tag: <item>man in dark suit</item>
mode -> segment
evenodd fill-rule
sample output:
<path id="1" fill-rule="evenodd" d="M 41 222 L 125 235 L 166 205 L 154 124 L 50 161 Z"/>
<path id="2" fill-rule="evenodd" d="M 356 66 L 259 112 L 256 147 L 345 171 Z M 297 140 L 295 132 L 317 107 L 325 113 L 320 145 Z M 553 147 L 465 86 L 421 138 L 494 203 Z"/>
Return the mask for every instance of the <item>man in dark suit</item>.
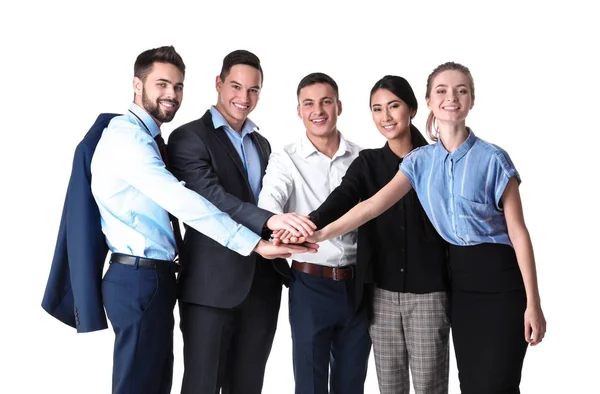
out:
<path id="1" fill-rule="evenodd" d="M 289 283 L 290 276 L 289 267 L 284 260 L 268 261 L 257 255 L 241 256 L 216 243 L 205 235 L 188 228 L 185 235 L 182 268 L 179 278 L 179 304 L 184 347 L 184 374 L 181 393 L 217 393 L 222 388 L 225 394 L 260 394 L 262 387 L 265 368 L 275 333 L 280 303 L 282 282 Z M 258 102 L 263 76 L 259 59 L 253 53 L 243 50 L 230 52 L 224 59 L 220 75 L 216 77 L 217 102 L 199 119 L 184 125 L 172 132 L 169 139 L 170 168 L 174 175 L 185 182 L 187 187 L 202 195 L 235 220 L 259 234 L 283 225 L 287 222 L 305 226 L 305 231 L 312 231 L 312 222 L 305 222 L 306 217 L 295 214 L 275 215 L 256 206 L 271 148 L 267 140 L 256 131 L 257 127 L 248 117 Z"/>
<path id="2" fill-rule="evenodd" d="M 173 368 L 173 310 L 176 299 L 175 267 L 173 263 L 177 250 L 169 213 L 195 229 L 206 234 L 232 253 L 247 256 L 256 252 L 268 258 L 290 255 L 295 249 L 279 249 L 245 227 L 237 223 L 200 195 L 186 188 L 165 168 L 166 152 L 160 129 L 161 125 L 172 120 L 182 101 L 185 66 L 179 54 L 170 46 L 143 51 L 135 61 L 133 82 L 134 100 L 125 114 L 112 118 L 99 139 L 92 141 L 93 155 L 85 156 L 77 169 L 75 181 L 70 184 L 65 209 L 68 216 L 76 209 L 87 212 L 79 218 L 67 217 L 61 224 L 61 234 L 66 231 L 65 239 L 60 235 L 55 258 L 44 303 L 45 308 L 57 296 L 56 283 L 72 285 L 74 297 L 74 316 L 51 312 L 69 325 L 74 321 L 80 332 L 106 328 L 103 305 L 115 333 L 113 368 L 113 394 L 170 394 Z M 101 281 L 103 264 L 102 253 L 106 256 L 105 246 L 97 238 L 102 232 L 111 252 L 109 268 Z M 83 239 L 87 242 L 80 247 L 89 247 L 89 251 L 84 251 L 73 243 Z M 89 171 L 86 178 L 79 175 L 79 171 Z M 64 305 L 72 304 L 67 294 Z M 65 257 L 64 248 L 66 243 L 68 250 Z"/>

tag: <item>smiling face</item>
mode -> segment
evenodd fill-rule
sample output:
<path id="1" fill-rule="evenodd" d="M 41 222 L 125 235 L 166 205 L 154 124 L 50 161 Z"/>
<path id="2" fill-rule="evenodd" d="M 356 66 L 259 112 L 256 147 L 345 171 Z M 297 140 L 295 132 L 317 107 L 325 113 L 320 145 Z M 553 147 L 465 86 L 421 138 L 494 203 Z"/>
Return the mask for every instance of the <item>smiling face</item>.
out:
<path id="1" fill-rule="evenodd" d="M 152 116 L 159 127 L 164 123 L 172 120 L 180 106 L 183 96 L 183 87 L 184 75 L 176 66 L 168 63 L 155 62 L 152 67 L 151 71 L 144 80 L 134 76 L 134 89 L 135 95 L 134 102 Z"/>
<path id="2" fill-rule="evenodd" d="M 374 92 L 371 98 L 371 109 L 373 121 L 381 134 L 388 140 L 396 139 L 404 136 L 410 133 L 410 127 L 411 119 L 415 114 L 416 110 L 411 110 L 404 101 L 399 98 L 387 89 L 381 88 Z"/>
<path id="3" fill-rule="evenodd" d="M 302 120 L 309 136 L 320 137 L 327 137 L 333 135 L 337 132 L 337 119 L 342 110 L 342 104 L 337 98 L 336 92 L 330 84 L 324 83 L 315 83 L 304 87 L 300 91 L 298 97 L 299 103 L 297 109 L 298 115 Z"/>
<path id="4" fill-rule="evenodd" d="M 223 81 L 219 75 L 216 79 L 216 89 L 218 93 L 218 100 L 216 107 L 233 129 L 239 132 L 248 116 L 254 109 L 258 103 L 262 81 L 260 71 L 252 66 L 241 64 L 233 65 Z"/>
<path id="5" fill-rule="evenodd" d="M 433 113 L 439 124 L 457 124 L 464 123 L 467 116 L 473 105 L 472 89 L 470 79 L 467 75 L 460 71 L 456 70 L 448 70 L 439 73 L 433 78 L 430 91 L 426 100 L 428 107 Z"/>

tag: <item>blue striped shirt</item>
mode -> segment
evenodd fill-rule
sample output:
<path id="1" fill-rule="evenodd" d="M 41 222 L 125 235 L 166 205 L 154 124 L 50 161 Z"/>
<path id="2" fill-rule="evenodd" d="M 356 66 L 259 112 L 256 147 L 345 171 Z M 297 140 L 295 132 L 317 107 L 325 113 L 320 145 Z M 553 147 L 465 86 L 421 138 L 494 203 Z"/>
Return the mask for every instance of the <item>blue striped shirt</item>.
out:
<path id="1" fill-rule="evenodd" d="M 502 195 L 510 178 L 515 176 L 520 184 L 520 177 L 507 153 L 499 147 L 478 138 L 470 129 L 467 139 L 453 152 L 448 152 L 440 141 L 434 144 L 418 148 L 406 155 L 399 168 L 408 178 L 430 220 L 440 235 L 447 241 L 456 245 L 474 245 L 484 243 L 499 243 L 513 246 L 509 238 L 501 200 Z"/>
<path id="2" fill-rule="evenodd" d="M 91 189 L 101 214 L 101 225 L 111 252 L 164 260 L 173 260 L 176 252 L 176 246 L 168 211 L 182 221 L 228 248 L 243 255 L 249 255 L 261 238 L 236 222 L 203 197 L 184 186 L 165 167 L 154 139 L 161 131 L 150 115 L 136 104 L 131 104 L 128 112 L 112 119 L 108 127 L 104 130 L 91 161 Z"/>

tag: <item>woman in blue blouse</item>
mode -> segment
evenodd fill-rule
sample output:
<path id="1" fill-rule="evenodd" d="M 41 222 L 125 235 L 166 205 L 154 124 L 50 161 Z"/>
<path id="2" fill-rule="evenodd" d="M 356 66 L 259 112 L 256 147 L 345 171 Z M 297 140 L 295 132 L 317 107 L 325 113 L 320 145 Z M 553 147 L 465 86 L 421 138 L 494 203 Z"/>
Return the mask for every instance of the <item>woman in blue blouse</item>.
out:
<path id="1" fill-rule="evenodd" d="M 540 343 L 547 329 L 541 306 L 533 250 L 529 234 L 524 221 L 519 190 L 520 177 L 507 153 L 499 147 L 478 138 L 466 125 L 466 118 L 474 103 L 474 82 L 469 70 L 460 64 L 449 62 L 439 66 L 428 76 L 426 100 L 431 113 L 427 122 L 427 134 L 437 143 L 415 149 L 404 158 L 395 177 L 374 196 L 360 203 L 339 219 L 314 234 L 309 241 L 318 242 L 344 234 L 386 211 L 413 188 L 432 224 L 443 238 L 449 242 L 449 260 L 451 287 L 451 317 L 453 338 L 462 394 L 518 393 L 523 362 L 527 346 Z"/>

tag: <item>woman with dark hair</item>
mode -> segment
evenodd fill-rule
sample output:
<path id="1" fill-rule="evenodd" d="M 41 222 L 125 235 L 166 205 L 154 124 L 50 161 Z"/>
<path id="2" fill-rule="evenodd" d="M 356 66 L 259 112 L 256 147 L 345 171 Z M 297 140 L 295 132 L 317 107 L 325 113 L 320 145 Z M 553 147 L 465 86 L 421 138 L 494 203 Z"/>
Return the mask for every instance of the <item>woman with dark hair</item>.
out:
<path id="1" fill-rule="evenodd" d="M 371 319 L 370 334 L 372 339 L 380 393 L 385 394 L 406 394 L 410 393 L 409 365 L 416 394 L 439 394 L 448 392 L 449 334 L 450 325 L 448 315 L 446 244 L 431 225 L 413 190 L 376 219 L 362 225 L 358 231 L 355 309 L 366 308 Z M 417 111 L 417 101 L 409 83 L 402 77 L 388 75 L 379 80 L 372 89 L 370 95 L 370 107 L 374 123 L 387 142 L 381 149 L 364 149 L 349 167 L 341 183 L 320 207 L 310 215 L 312 221 L 320 228 L 339 218 L 362 200 L 368 199 L 389 182 L 397 172 L 403 157 L 416 147 L 428 144 L 412 121 Z"/>
<path id="2" fill-rule="evenodd" d="M 431 114 L 427 123 L 427 132 L 437 143 L 416 149 L 405 157 L 393 179 L 371 198 L 360 203 L 339 219 L 307 238 L 313 242 L 319 242 L 345 233 L 384 213 L 414 188 L 427 215 L 440 235 L 447 241 L 451 283 L 451 313 L 453 337 L 462 394 L 518 394 L 522 368 L 527 346 L 541 343 L 546 331 L 546 322 L 542 311 L 532 244 L 524 219 L 519 189 L 520 176 L 506 151 L 477 137 L 466 125 L 466 118 L 474 103 L 475 94 L 473 79 L 468 67 L 450 61 L 437 67 L 428 77 L 426 99 Z"/>

